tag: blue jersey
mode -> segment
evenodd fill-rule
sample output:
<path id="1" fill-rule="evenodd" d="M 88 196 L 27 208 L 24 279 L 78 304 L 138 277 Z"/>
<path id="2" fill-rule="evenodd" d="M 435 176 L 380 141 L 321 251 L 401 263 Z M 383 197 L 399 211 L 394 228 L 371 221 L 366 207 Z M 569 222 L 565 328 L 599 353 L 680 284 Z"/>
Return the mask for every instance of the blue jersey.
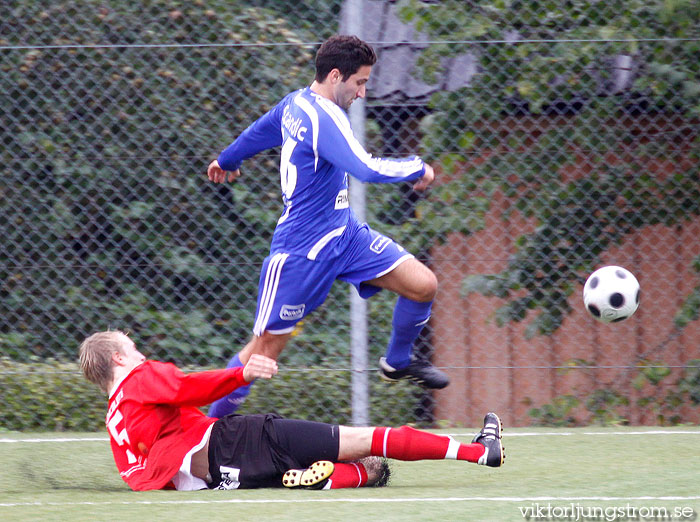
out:
<path id="1" fill-rule="evenodd" d="M 339 240 L 350 225 L 355 225 L 356 218 L 349 205 L 348 190 L 348 173 L 363 182 L 396 182 L 419 179 L 425 172 L 425 166 L 421 158 L 393 159 L 375 158 L 364 149 L 354 136 L 346 113 L 335 103 L 313 92 L 308 87 L 288 94 L 272 109 L 257 120 L 220 154 L 218 161 L 222 169 L 229 171 L 238 169 L 242 161 L 264 150 L 281 145 L 280 180 L 284 209 L 279 219 L 272 239 L 271 252 L 283 252 L 305 256 L 311 260 L 328 258 L 339 254 L 343 242 Z"/>

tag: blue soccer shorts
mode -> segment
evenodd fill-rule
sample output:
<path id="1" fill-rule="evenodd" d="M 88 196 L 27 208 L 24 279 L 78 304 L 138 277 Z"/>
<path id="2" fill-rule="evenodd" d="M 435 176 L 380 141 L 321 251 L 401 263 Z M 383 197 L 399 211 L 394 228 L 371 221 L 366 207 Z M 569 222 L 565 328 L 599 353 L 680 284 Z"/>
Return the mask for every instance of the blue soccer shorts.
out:
<path id="1" fill-rule="evenodd" d="M 377 278 L 390 272 L 403 262 L 414 257 L 390 238 L 377 233 L 366 224 L 362 224 L 343 234 L 339 239 L 344 245 L 339 255 L 326 259 L 309 260 L 305 255 L 275 251 L 265 259 L 260 275 L 256 316 L 253 332 L 258 336 L 267 331 L 274 334 L 283 334 L 291 332 L 299 321 L 323 303 L 336 279 L 348 282 L 355 286 L 361 297 L 368 298 L 382 289 L 364 282 Z"/>

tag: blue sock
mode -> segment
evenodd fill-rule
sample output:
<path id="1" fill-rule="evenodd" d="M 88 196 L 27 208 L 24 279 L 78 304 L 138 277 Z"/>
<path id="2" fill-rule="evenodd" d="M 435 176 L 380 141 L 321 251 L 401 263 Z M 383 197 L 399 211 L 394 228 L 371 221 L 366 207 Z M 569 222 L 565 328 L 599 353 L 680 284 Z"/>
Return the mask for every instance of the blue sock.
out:
<path id="1" fill-rule="evenodd" d="M 243 402 L 250 392 L 251 384 L 239 388 L 220 399 L 212 403 L 208 412 L 208 416 L 219 418 L 229 414 L 234 413 Z M 245 365 L 240 361 L 239 355 L 237 354 L 227 363 L 227 368 L 242 367 Z"/>
<path id="2" fill-rule="evenodd" d="M 399 296 L 394 309 L 392 324 L 392 333 L 386 354 L 386 362 L 395 369 L 402 369 L 410 365 L 413 344 L 429 319 L 433 302 L 418 302 Z"/>

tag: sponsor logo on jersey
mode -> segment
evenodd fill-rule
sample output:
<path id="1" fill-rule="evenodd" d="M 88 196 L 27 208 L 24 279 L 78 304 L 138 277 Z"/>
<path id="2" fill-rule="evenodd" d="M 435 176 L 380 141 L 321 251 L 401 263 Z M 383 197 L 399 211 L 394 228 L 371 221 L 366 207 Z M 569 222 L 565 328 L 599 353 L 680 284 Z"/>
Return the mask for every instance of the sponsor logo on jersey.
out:
<path id="1" fill-rule="evenodd" d="M 348 190 L 343 188 L 336 197 L 335 202 L 335 209 L 343 209 L 349 207 L 349 203 Z"/>
<path id="2" fill-rule="evenodd" d="M 391 242 L 390 238 L 383 236 L 377 236 L 373 241 L 370 246 L 370 250 L 378 254 L 382 252 Z"/>
<path id="3" fill-rule="evenodd" d="M 283 320 L 294 320 L 301 319 L 303 316 L 305 308 L 305 304 L 298 305 L 283 305 L 280 311 L 280 318 Z"/>

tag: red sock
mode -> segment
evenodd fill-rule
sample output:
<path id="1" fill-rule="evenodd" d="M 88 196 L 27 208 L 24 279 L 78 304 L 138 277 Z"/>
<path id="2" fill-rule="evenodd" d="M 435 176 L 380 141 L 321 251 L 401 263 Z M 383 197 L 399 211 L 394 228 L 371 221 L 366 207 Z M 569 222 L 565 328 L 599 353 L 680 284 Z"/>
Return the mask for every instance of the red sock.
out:
<path id="1" fill-rule="evenodd" d="M 478 443 L 470 444 L 461 444 L 452 438 L 419 430 L 406 426 L 398 428 L 375 428 L 373 435 L 371 447 L 371 455 L 406 461 L 423 460 L 455 459 L 476 462 L 484 452 L 484 446 Z"/>
<path id="2" fill-rule="evenodd" d="M 353 462 L 349 463 L 334 463 L 334 471 L 331 477 L 331 489 L 346 488 L 355 488 L 363 486 L 366 484 L 368 477 L 365 467 L 360 462 Z"/>

